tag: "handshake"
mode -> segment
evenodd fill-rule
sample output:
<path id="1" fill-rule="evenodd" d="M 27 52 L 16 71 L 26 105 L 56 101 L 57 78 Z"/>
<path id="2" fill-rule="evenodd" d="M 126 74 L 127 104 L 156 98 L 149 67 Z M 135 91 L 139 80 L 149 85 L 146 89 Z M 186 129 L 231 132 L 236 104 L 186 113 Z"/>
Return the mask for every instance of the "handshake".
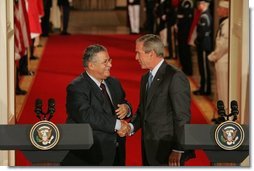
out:
<path id="1" fill-rule="evenodd" d="M 126 135 L 130 135 L 131 129 L 130 125 L 129 124 L 129 123 L 124 120 L 120 120 L 121 122 L 121 126 L 120 130 L 117 131 L 117 134 L 121 137 L 125 137 Z"/>

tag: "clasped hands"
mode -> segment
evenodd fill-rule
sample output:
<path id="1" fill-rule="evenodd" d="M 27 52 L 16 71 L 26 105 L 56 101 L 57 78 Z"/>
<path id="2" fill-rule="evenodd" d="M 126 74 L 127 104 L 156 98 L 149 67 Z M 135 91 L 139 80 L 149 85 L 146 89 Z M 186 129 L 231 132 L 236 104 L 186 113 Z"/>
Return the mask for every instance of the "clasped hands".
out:
<path id="1" fill-rule="evenodd" d="M 129 123 L 124 120 L 120 120 L 121 124 L 121 126 L 120 130 L 117 131 L 117 134 L 121 137 L 123 137 L 127 135 L 130 135 L 131 128 L 129 124 Z"/>

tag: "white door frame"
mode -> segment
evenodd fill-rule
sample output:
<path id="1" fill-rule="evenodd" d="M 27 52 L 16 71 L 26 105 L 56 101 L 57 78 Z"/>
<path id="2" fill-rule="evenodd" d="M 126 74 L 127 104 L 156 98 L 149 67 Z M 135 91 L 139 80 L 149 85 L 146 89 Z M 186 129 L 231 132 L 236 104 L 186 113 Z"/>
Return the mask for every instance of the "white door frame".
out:
<path id="1" fill-rule="evenodd" d="M 14 120 L 13 117 L 15 117 L 15 93 L 14 88 L 15 90 L 14 78 L 15 74 L 14 61 L 14 25 L 13 16 L 14 0 L 0 0 L 0 36 L 1 40 L 0 45 L 0 98 L 0 124 L 15 124 L 10 120 Z M 15 166 L 15 151 L 6 151 L 0 150 L 0 166 Z M 3 138 L 5 137 L 0 137 Z"/>

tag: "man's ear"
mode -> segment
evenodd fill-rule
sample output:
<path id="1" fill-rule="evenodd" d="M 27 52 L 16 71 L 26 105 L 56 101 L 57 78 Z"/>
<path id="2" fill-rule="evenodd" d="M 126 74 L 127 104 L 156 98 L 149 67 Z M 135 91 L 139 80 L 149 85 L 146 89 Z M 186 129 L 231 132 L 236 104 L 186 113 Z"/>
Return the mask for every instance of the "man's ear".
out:
<path id="1" fill-rule="evenodd" d="M 149 55 L 151 57 L 155 55 L 155 54 L 154 50 L 152 50 Z"/>
<path id="2" fill-rule="evenodd" d="M 95 65 L 91 62 L 88 62 L 88 68 L 92 70 L 93 70 L 94 66 Z"/>

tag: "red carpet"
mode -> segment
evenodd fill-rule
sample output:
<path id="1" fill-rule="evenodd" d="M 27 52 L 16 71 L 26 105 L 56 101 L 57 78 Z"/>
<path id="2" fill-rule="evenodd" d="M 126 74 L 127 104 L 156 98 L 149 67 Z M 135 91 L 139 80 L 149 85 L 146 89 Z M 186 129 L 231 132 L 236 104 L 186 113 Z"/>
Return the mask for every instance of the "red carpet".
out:
<path id="1" fill-rule="evenodd" d="M 83 51 L 88 45 L 97 43 L 106 46 L 113 61 L 112 64 L 111 75 L 118 78 L 121 82 L 126 92 L 128 101 L 133 105 L 134 112 L 136 110 L 139 99 L 139 83 L 141 76 L 145 71 L 140 69 L 139 63 L 135 60 L 135 40 L 138 36 L 130 35 L 75 35 L 71 36 L 53 36 L 49 37 L 47 44 L 44 50 L 43 58 L 41 60 L 40 65 L 36 73 L 36 77 L 30 92 L 18 123 L 21 124 L 33 124 L 38 121 L 34 112 L 34 103 L 36 98 L 41 98 L 45 104 L 44 107 L 44 111 L 46 111 L 47 101 L 51 97 L 56 99 L 56 111 L 52 120 L 55 123 L 64 123 L 66 116 L 65 104 L 66 88 L 70 81 L 80 74 L 84 70 L 82 66 L 82 57 Z M 130 166 L 141 166 L 141 160 L 140 131 L 131 137 L 128 137 L 126 146 L 127 150 L 127 159 L 126 164 Z M 197 158 L 188 161 L 187 166 L 205 166 L 209 165 L 209 161 L 202 150 L 196 152 Z M 196 123 L 200 124 L 206 122 L 196 105 L 192 103 L 191 107 L 192 113 L 192 123 Z M 19 166 L 30 165 L 30 164 L 19 150 L 16 152 L 16 165 Z"/>

